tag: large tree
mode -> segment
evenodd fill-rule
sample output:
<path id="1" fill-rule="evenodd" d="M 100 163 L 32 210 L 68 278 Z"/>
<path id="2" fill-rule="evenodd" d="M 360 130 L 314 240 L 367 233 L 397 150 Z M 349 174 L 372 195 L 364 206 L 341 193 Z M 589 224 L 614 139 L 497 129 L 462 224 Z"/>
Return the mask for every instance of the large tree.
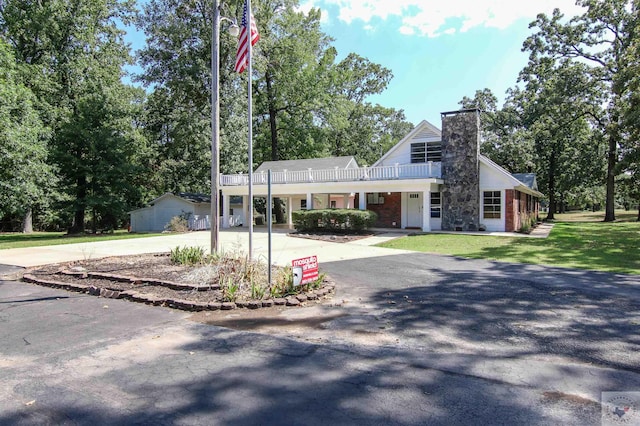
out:
<path id="1" fill-rule="evenodd" d="M 22 232 L 32 232 L 32 212 L 34 208 L 47 206 L 49 199 L 49 194 L 54 186 L 55 178 L 51 167 L 47 162 L 46 130 L 34 106 L 36 99 L 31 91 L 22 81 L 21 75 L 10 47 L 0 37 L 0 217 L 12 217 L 16 215 L 22 219 Z"/>
<path id="2" fill-rule="evenodd" d="M 152 190 L 154 196 L 165 192 L 179 192 L 183 191 L 206 192 L 210 187 L 211 137 L 210 119 L 211 107 L 211 34 L 214 0 L 183 1 L 179 0 L 150 0 L 143 8 L 137 19 L 137 25 L 146 35 L 146 45 L 139 53 L 139 62 L 145 71 L 137 79 L 150 89 L 149 99 L 145 106 L 145 131 L 154 151 Z M 232 70 L 237 41 L 225 31 L 228 23 L 223 21 L 221 30 L 219 85 L 220 89 L 221 173 L 231 173 L 246 171 L 247 134 L 246 119 L 241 118 L 246 112 L 246 90 Z M 228 16 L 237 16 L 242 7 L 241 1 L 230 1 L 222 12 Z"/>
<path id="3" fill-rule="evenodd" d="M 295 1 L 272 0 L 259 3 L 256 11 L 261 33 L 261 40 L 255 47 L 255 113 L 257 120 L 256 140 L 258 161 L 302 158 L 327 155 L 328 151 L 319 131 L 318 114 L 322 107 L 330 101 L 329 92 L 332 84 L 331 74 L 337 52 L 330 45 L 331 39 L 320 30 L 320 10 L 313 9 L 307 14 L 294 10 Z"/>
<path id="4" fill-rule="evenodd" d="M 465 97 L 458 103 L 464 108 L 476 108 L 480 111 L 481 131 L 481 152 L 495 162 L 513 173 L 522 172 L 529 172 L 535 169 L 533 158 L 533 144 L 530 135 L 523 126 L 521 109 L 522 97 L 522 91 L 517 88 L 507 90 L 507 98 L 502 108 L 498 108 L 498 99 L 489 88 L 477 90 L 473 98 Z"/>
<path id="5" fill-rule="evenodd" d="M 602 85 L 592 80 L 586 65 L 567 60 L 557 62 L 546 58 L 540 58 L 536 61 L 531 61 L 520 74 L 520 79 L 526 83 L 519 101 L 523 127 L 527 130 L 534 145 L 534 158 L 543 188 L 549 199 L 549 208 L 547 219 L 553 219 L 556 211 L 561 209 L 569 193 L 574 193 L 581 188 L 592 188 L 603 178 L 603 167 L 598 132 L 593 132 L 593 125 L 602 117 L 601 102 Z"/>
<path id="6" fill-rule="evenodd" d="M 139 104 L 140 92 L 121 84 L 122 66 L 131 61 L 119 22 L 130 24 L 135 4 L 134 0 L 52 0 L 45 2 L 33 0 L 8 0 L 2 4 L 0 28 L 16 53 L 18 61 L 30 65 L 32 89 L 38 98 L 38 108 L 44 121 L 51 129 L 51 159 L 58 167 L 62 183 L 61 190 L 67 192 L 70 201 L 61 207 L 70 213 L 71 232 L 84 232 L 86 212 L 93 212 L 93 223 L 103 219 L 113 226 L 126 209 L 119 197 L 130 193 L 129 183 L 136 180 L 130 172 L 139 152 L 138 145 L 141 141 L 135 127 L 135 106 Z"/>
<path id="7" fill-rule="evenodd" d="M 606 206 L 605 221 L 615 221 L 615 179 L 618 171 L 619 149 L 629 134 L 624 118 L 628 107 L 625 89 L 631 74 L 627 71 L 631 65 L 628 53 L 638 36 L 637 23 L 639 17 L 637 0 L 577 0 L 577 4 L 585 8 L 584 13 L 567 21 L 557 8 L 551 16 L 542 14 L 529 26 L 538 30 L 525 41 L 524 49 L 530 52 L 530 61 L 537 62 L 541 56 L 557 60 L 567 59 L 589 64 L 591 81 L 595 84 L 600 81 L 606 83 L 606 114 L 598 118 L 601 131 L 606 135 L 608 147 L 606 154 L 607 163 L 606 186 Z"/>

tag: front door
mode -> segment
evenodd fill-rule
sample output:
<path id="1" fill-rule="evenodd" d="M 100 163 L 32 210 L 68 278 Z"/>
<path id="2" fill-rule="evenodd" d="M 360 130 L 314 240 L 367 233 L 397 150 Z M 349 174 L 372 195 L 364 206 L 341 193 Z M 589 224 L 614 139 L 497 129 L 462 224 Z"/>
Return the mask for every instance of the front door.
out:
<path id="1" fill-rule="evenodd" d="M 409 193 L 407 203 L 407 228 L 422 228 L 422 193 L 418 192 L 419 193 Z"/>

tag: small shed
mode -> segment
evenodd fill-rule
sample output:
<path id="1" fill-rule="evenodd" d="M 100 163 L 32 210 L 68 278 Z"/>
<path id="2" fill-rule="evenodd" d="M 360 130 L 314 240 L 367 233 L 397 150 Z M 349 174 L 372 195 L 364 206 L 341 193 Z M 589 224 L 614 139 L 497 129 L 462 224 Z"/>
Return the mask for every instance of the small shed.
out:
<path id="1" fill-rule="evenodd" d="M 194 230 L 211 229 L 210 221 L 211 199 L 209 195 L 186 193 L 181 193 L 177 195 L 170 193 L 166 193 L 161 196 L 151 201 L 147 207 L 142 208 L 129 212 L 130 217 L 131 232 L 162 232 L 173 217 L 184 215 L 188 220 L 190 230 Z"/>

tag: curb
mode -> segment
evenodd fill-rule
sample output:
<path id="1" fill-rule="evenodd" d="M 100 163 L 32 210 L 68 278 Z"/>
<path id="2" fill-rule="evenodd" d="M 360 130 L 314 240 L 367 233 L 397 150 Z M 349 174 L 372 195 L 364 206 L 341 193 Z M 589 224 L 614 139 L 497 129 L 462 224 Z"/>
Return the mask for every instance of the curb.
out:
<path id="1" fill-rule="evenodd" d="M 306 300 L 316 300 L 335 291 L 335 284 L 329 282 L 325 283 L 319 288 L 309 292 L 287 297 L 282 299 L 273 299 L 227 302 L 209 302 L 209 303 L 177 299 L 161 298 L 133 290 L 113 290 L 108 288 L 92 286 L 76 283 L 71 283 L 41 279 L 31 274 L 24 274 L 22 281 L 48 287 L 78 292 L 101 297 L 115 299 L 120 299 L 157 306 L 163 306 L 175 309 L 195 312 L 200 311 L 232 310 L 240 308 L 255 309 L 271 307 L 276 305 L 299 306 Z M 144 279 L 120 276 L 110 274 L 74 272 L 67 274 L 65 270 L 65 275 L 83 275 L 104 278 L 109 276 L 116 280 L 123 280 L 127 282 L 134 280 L 138 282 L 150 282 Z M 191 286 L 158 280 L 149 280 L 159 283 L 168 283 L 180 285 L 182 290 L 186 287 L 189 289 L 200 288 L 204 286 Z M 206 289 L 211 288 L 206 285 Z"/>

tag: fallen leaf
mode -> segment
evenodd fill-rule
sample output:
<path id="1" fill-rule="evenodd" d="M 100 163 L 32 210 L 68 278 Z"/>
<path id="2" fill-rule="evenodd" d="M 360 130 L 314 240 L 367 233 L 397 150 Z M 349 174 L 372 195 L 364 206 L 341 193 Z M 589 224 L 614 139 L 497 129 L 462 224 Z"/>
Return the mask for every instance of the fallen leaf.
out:
<path id="1" fill-rule="evenodd" d="M 104 309 L 108 309 L 109 308 L 108 305 L 104 305 L 103 308 Z"/>
<path id="2" fill-rule="evenodd" d="M 37 400 L 32 400 L 30 401 L 25 403 L 25 406 L 29 406 L 33 405 L 36 401 Z"/>

